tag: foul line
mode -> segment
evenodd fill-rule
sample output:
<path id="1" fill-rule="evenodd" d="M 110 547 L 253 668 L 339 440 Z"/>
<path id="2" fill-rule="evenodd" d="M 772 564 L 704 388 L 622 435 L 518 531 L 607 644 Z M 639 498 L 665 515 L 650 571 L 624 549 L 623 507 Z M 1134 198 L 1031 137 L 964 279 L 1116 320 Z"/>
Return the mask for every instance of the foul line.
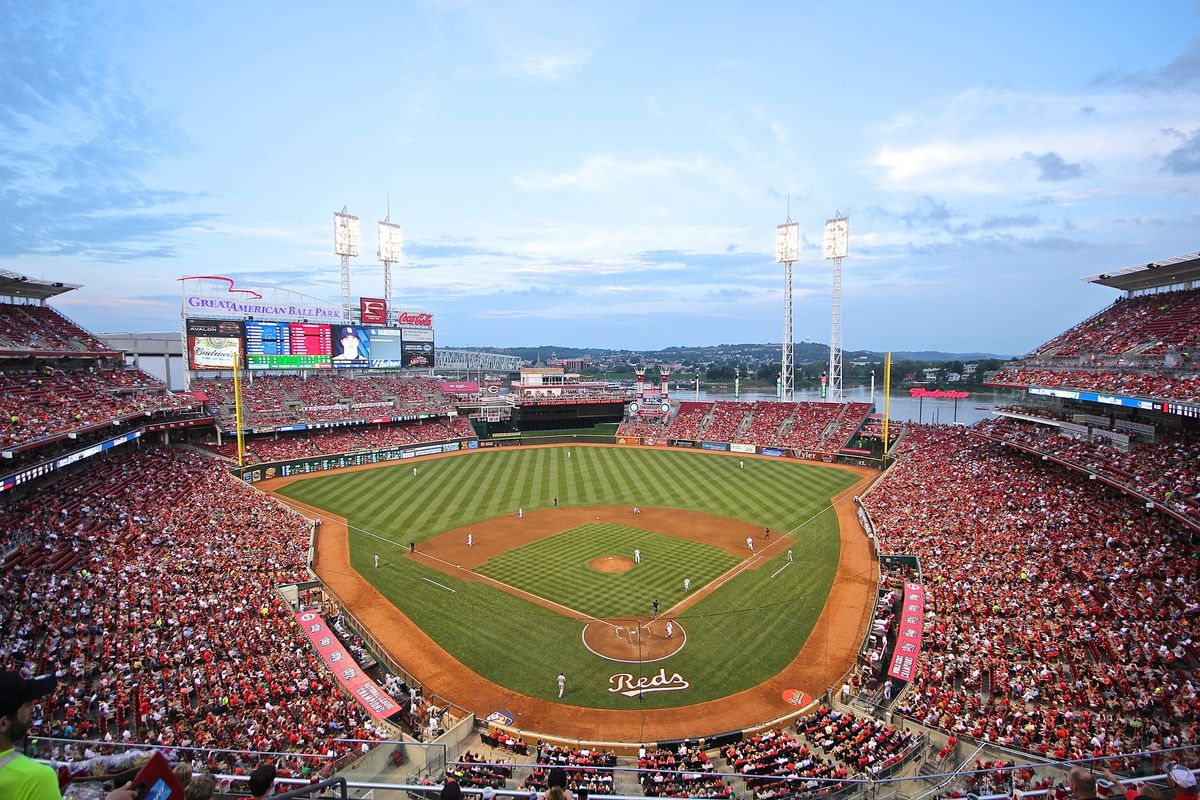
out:
<path id="1" fill-rule="evenodd" d="M 788 562 L 771 575 L 772 579 L 785 569 L 791 566 L 793 562 Z"/>
<path id="2" fill-rule="evenodd" d="M 422 580 L 423 580 L 436 586 L 452 593 L 456 593 L 456 590 L 439 583 L 428 578 L 422 576 Z"/>

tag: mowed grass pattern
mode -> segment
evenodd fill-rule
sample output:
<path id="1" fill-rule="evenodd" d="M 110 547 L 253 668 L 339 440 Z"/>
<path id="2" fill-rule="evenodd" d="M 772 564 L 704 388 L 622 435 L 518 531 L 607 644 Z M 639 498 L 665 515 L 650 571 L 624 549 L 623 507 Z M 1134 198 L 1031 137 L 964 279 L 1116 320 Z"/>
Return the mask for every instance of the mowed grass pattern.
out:
<path id="1" fill-rule="evenodd" d="M 683 578 L 690 578 L 692 591 L 697 590 L 738 563 L 738 559 L 718 548 L 661 534 L 609 523 L 586 525 L 510 551 L 492 558 L 478 571 L 489 577 L 599 619 L 623 616 L 650 616 L 652 602 L 657 599 L 664 610 L 666 601 L 682 592 Z M 600 572 L 590 566 L 593 559 L 615 555 L 632 559 L 635 548 L 640 550 L 642 562 L 621 574 Z"/>
<path id="2" fill-rule="evenodd" d="M 349 520 L 352 565 L 453 656 L 487 679 L 533 696 L 556 700 L 558 670 L 569 673 L 568 704 L 635 709 L 639 702 L 607 692 L 616 665 L 593 656 L 582 647 L 579 622 L 480 582 L 458 580 L 403 556 L 411 539 L 418 543 L 443 531 L 517 511 L 551 507 L 556 496 L 563 507 L 603 505 L 682 508 L 735 518 L 796 536 L 795 564 L 772 577 L 783 563 L 783 553 L 761 568 L 745 572 L 693 607 L 680 622 L 688 631 L 688 645 L 680 654 L 645 669 L 649 675 L 664 665 L 687 676 L 692 689 L 645 696 L 639 705 L 648 708 L 684 705 L 725 696 L 767 680 L 792 660 L 816 621 L 834 577 L 839 551 L 837 524 L 829 500 L 857 480 L 851 472 L 786 460 L 746 459 L 746 469 L 738 469 L 739 456 L 647 448 L 561 446 L 501 449 L 300 480 L 279 492 Z M 683 596 L 682 586 L 668 585 L 661 602 L 667 608 Z M 381 568 L 372 567 L 372 554 L 381 554 Z"/>

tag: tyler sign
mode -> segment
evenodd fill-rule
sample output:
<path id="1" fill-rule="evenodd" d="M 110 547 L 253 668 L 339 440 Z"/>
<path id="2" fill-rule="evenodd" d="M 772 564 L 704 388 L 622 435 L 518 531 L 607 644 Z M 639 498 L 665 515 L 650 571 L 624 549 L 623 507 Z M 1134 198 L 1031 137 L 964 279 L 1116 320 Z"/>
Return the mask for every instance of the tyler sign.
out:
<path id="1" fill-rule="evenodd" d="M 631 673 L 619 673 L 611 676 L 609 680 L 611 687 L 607 690 L 611 693 L 618 693 L 628 697 L 634 697 L 653 692 L 676 691 L 690 688 L 690 683 L 677 672 L 668 677 L 664 668 L 654 675 L 635 678 Z"/>

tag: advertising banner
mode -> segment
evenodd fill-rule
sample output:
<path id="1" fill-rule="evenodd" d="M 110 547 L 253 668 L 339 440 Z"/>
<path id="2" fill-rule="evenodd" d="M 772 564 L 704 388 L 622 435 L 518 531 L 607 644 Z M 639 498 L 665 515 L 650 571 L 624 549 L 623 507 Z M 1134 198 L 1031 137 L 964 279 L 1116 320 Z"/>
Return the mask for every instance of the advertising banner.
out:
<path id="1" fill-rule="evenodd" d="M 403 367 L 408 368 L 432 368 L 434 364 L 434 343 L 430 341 L 411 341 L 406 333 L 402 347 Z"/>
<path id="2" fill-rule="evenodd" d="M 431 314 L 423 312 L 413 312 L 401 311 L 398 315 L 398 322 L 401 327 L 410 327 L 432 329 L 433 325 L 433 319 Z"/>
<path id="3" fill-rule="evenodd" d="M 376 719 L 383 720 L 400 711 L 402 707 L 386 693 L 381 687 L 368 677 L 341 644 L 320 614 L 311 611 L 296 613 L 296 620 L 323 660 L 342 686 Z"/>
<path id="4" fill-rule="evenodd" d="M 899 680 L 910 681 L 915 677 L 917 664 L 921 649 L 925 601 L 925 590 L 923 585 L 905 581 L 903 610 L 899 620 L 896 643 L 888 670 L 888 675 Z"/>
<path id="5" fill-rule="evenodd" d="M 639 445 L 641 441 L 640 437 L 624 436 L 617 436 L 617 444 L 626 445 Z"/>
<path id="6" fill-rule="evenodd" d="M 195 313 L 200 314 L 208 313 L 225 314 L 237 316 L 278 317 L 286 319 L 311 319 L 329 321 L 335 321 L 342 317 L 342 308 L 325 305 L 295 305 L 269 302 L 261 299 L 232 299 L 225 297 L 210 297 L 198 295 L 190 295 L 184 298 L 185 314 Z"/>
<path id="7" fill-rule="evenodd" d="M 236 354 L 242 345 L 243 331 L 242 322 L 231 320 L 186 319 L 185 329 L 188 349 L 188 368 L 194 370 L 233 370 Z"/>
<path id="8" fill-rule="evenodd" d="M 439 384 L 442 391 L 447 393 L 463 395 L 471 395 L 480 393 L 480 388 L 478 382 L 460 381 L 444 381 Z"/>
<path id="9" fill-rule="evenodd" d="M 786 451 L 779 448 L 771 447 L 765 447 L 760 449 L 760 454 L 776 457 L 781 457 L 786 455 Z"/>
<path id="10" fill-rule="evenodd" d="M 695 448 L 696 446 L 696 442 L 692 440 L 674 439 L 669 440 L 669 444 L 676 447 Z"/>
<path id="11" fill-rule="evenodd" d="M 371 349 L 371 336 L 370 329 L 360 326 L 340 326 L 335 326 L 332 344 L 332 367 L 337 368 L 365 368 L 370 365 Z"/>
<path id="12" fill-rule="evenodd" d="M 360 297 L 360 312 L 361 320 L 364 325 L 386 325 L 387 319 L 387 303 L 385 299 Z"/>
<path id="13" fill-rule="evenodd" d="M 729 447 L 727 443 L 717 442 L 710 442 L 706 441 L 701 443 L 701 449 L 717 451 L 728 451 Z"/>
<path id="14" fill-rule="evenodd" d="M 729 446 L 730 451 L 740 453 L 752 454 L 756 452 L 756 447 L 752 444 L 731 443 Z"/>
<path id="15" fill-rule="evenodd" d="M 408 342 L 434 342 L 434 331 L 430 328 L 402 328 L 404 340 Z"/>

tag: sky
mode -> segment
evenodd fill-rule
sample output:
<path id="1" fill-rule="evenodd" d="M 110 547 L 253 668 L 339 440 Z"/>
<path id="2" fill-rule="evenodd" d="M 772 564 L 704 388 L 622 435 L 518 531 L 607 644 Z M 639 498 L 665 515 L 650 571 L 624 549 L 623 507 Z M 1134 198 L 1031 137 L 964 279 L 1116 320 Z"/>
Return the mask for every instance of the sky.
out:
<path id="1" fill-rule="evenodd" d="M 182 275 L 222 275 L 245 287 L 280 287 L 338 304 L 341 283 L 331 215 L 344 207 L 362 219 L 362 255 L 352 261 L 351 295 L 380 296 L 384 286 L 374 224 L 387 215 L 404 230 L 404 260 L 392 268 L 396 307 L 433 313 L 440 346 L 556 345 L 638 349 L 783 340 L 783 267 L 774 261 L 775 227 L 789 218 L 800 225 L 803 251 L 793 268 L 795 340 L 830 341 L 832 263 L 821 259 L 822 226 L 838 212 L 849 218 L 849 257 L 842 262 L 844 348 L 1023 354 L 1114 301 L 1116 291 L 1086 283 L 1085 277 L 1200 249 L 1200 1 L 747 3 L 711 2 L 79 2 L 0 2 L 0 269 L 84 286 L 52 302 L 70 317 L 99 332 L 179 330 Z"/>

